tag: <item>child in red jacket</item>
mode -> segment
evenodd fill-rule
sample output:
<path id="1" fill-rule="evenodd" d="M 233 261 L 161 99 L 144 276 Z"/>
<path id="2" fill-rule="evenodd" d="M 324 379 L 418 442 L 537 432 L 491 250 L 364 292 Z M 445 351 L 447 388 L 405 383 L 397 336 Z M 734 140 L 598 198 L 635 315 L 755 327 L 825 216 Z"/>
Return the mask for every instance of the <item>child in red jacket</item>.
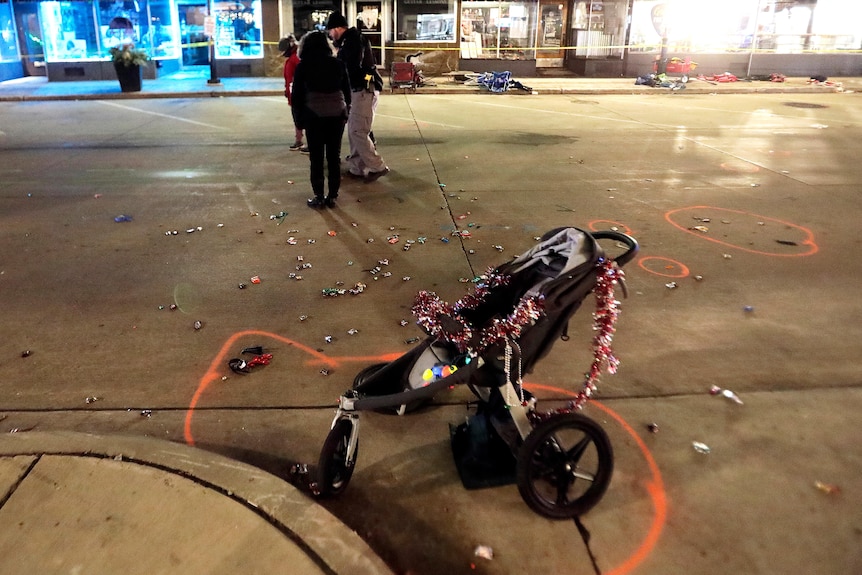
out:
<path id="1" fill-rule="evenodd" d="M 296 67 L 300 60 L 298 56 L 298 46 L 295 36 L 291 34 L 279 41 L 278 48 L 286 59 L 284 63 L 283 71 L 285 84 L 285 96 L 288 100 L 288 104 L 292 107 L 292 85 Z M 290 150 L 295 151 L 299 150 L 307 154 L 307 149 L 303 145 L 303 130 L 297 127 L 294 122 L 295 134 L 295 142 L 290 146 Z"/>

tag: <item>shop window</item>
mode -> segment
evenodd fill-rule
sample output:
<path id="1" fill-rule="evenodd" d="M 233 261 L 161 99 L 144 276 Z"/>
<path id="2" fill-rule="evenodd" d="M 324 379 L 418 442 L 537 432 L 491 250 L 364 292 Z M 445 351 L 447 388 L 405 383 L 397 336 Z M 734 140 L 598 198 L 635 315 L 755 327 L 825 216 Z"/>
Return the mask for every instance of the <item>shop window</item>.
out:
<path id="1" fill-rule="evenodd" d="M 260 0 L 255 0 L 248 2 L 220 2 L 216 4 L 213 14 L 216 20 L 216 29 L 215 46 L 217 57 L 222 58 L 262 58 L 263 54 L 261 23 L 261 9 Z"/>
<path id="2" fill-rule="evenodd" d="M 840 0 L 724 0 L 720 3 L 709 0 L 634 0 L 632 6 L 630 44 L 630 51 L 653 52 L 660 49 L 662 38 L 666 38 L 668 50 L 673 53 L 709 53 L 749 51 L 753 49 L 764 52 L 793 53 L 821 50 L 858 49 L 862 37 L 858 23 L 862 15 L 862 2 Z"/>
<path id="3" fill-rule="evenodd" d="M 466 59 L 474 58 L 522 60 L 535 58 L 537 10 L 537 3 L 472 1 L 462 2 L 461 20 L 461 57 Z"/>
<path id="4" fill-rule="evenodd" d="M 89 60 L 101 59 L 100 42 L 96 32 L 94 4 L 89 0 L 59 1 L 44 1 L 39 3 L 39 13 L 44 35 L 45 53 L 47 61 Z"/>
<path id="5" fill-rule="evenodd" d="M 572 31 L 570 38 L 575 48 L 574 55 L 580 57 L 597 57 L 604 58 L 615 57 L 622 58 L 626 34 L 627 8 L 627 0 L 579 0 L 574 3 L 571 25 Z"/>
<path id="6" fill-rule="evenodd" d="M 10 3 L 3 0 L 0 4 L 0 62 L 18 61 L 20 58 L 16 41 L 16 37 L 14 23 L 12 16 Z"/>
<path id="7" fill-rule="evenodd" d="M 341 2 L 333 0 L 316 0 L 309 2 L 298 0 L 293 0 L 292 13 L 293 28 L 292 32 L 297 38 L 301 38 L 304 34 L 310 31 L 325 31 L 326 24 L 331 13 L 336 11 L 341 12 Z"/>
<path id="8" fill-rule="evenodd" d="M 454 0 L 396 0 L 395 34 L 398 41 L 455 42 L 455 7 Z"/>
<path id="9" fill-rule="evenodd" d="M 148 35 L 149 27 L 145 10 L 142 14 L 140 8 L 144 6 L 138 2 L 128 1 L 99 0 L 97 4 L 98 10 L 99 29 L 102 51 L 106 53 L 112 48 L 123 45 L 131 44 L 150 53 L 150 44 Z"/>
<path id="10" fill-rule="evenodd" d="M 150 22 L 150 31 L 151 37 L 149 41 L 151 56 L 155 58 L 174 58 L 179 56 L 179 35 L 176 20 L 177 11 L 171 0 L 151 0 L 149 4 Z"/>

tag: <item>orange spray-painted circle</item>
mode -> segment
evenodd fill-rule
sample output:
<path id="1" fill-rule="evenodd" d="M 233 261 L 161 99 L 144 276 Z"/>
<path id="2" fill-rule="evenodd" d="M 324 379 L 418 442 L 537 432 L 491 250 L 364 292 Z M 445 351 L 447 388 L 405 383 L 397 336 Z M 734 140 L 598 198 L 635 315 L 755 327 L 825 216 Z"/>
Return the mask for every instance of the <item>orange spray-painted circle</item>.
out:
<path id="1" fill-rule="evenodd" d="M 648 272 L 659 276 L 677 279 L 688 277 L 690 272 L 688 267 L 680 262 L 669 258 L 658 256 L 648 256 L 640 259 L 638 262 L 639 267 Z M 661 266 L 662 271 L 655 269 L 655 266 Z"/>
<path id="2" fill-rule="evenodd" d="M 645 486 L 653 505 L 654 513 L 646 535 L 634 552 L 619 565 L 604 573 L 608 575 L 627 575 L 633 572 L 653 551 L 663 530 L 667 515 L 667 499 L 662 477 L 657 464 L 646 444 L 629 424 L 618 414 L 598 401 L 593 400 L 589 404 L 601 410 L 625 430 L 634 440 L 646 461 L 650 474 Z M 524 387 L 533 390 L 543 390 L 571 397 L 577 397 L 576 393 L 555 387 L 538 384 L 525 384 Z"/>
<path id="3" fill-rule="evenodd" d="M 781 257 L 800 257 L 812 255 L 818 252 L 819 248 L 814 239 L 814 234 L 805 227 L 782 220 L 738 210 L 708 206 L 691 206 L 665 212 L 665 220 L 676 228 L 702 239 L 730 248 L 754 254 Z M 747 247 L 719 238 L 712 234 L 712 230 L 706 231 L 694 229 L 675 220 L 679 216 L 693 212 L 700 216 L 699 220 L 703 222 L 703 216 L 714 214 L 725 218 L 714 218 L 720 222 L 730 216 L 738 220 L 746 218 L 756 223 L 758 228 L 772 224 L 780 224 L 782 237 L 773 236 L 775 251 L 768 251 L 764 248 L 758 249 Z M 696 226 L 700 228 L 705 226 Z"/>

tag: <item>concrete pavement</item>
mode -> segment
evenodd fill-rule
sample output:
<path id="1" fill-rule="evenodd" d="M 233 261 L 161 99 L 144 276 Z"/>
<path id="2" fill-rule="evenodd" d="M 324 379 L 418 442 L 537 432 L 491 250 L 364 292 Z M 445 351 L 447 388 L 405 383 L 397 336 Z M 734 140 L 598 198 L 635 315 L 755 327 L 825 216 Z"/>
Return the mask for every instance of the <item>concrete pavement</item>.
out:
<path id="1" fill-rule="evenodd" d="M 374 573 L 388 570 L 359 537 L 285 482 L 242 463 L 173 443 L 108 435 L 17 433 L 4 435 L 0 444 L 0 517 L 8 538 L 0 544 L 0 572 L 215 572 Z M 672 399 L 668 422 L 704 421 L 719 408 L 722 416 L 707 429 L 714 455 L 706 458 L 680 446 L 680 435 L 662 421 L 662 431 L 649 446 L 667 462 L 681 461 L 680 472 L 664 476 L 674 504 L 668 522 L 677 529 L 663 539 L 668 548 L 652 556 L 643 573 L 688 573 L 680 548 L 696 554 L 700 541 L 711 540 L 715 533 L 702 519 L 718 508 L 727 508 L 723 493 L 739 494 L 796 453 L 797 421 L 816 421 L 819 409 L 798 397 L 783 404 L 770 393 L 745 395 L 746 408 L 757 415 L 744 420 L 732 404 L 717 404 L 707 397 Z M 439 483 L 439 469 L 426 462 L 427 453 L 415 454 L 406 462 L 393 463 L 385 453 L 363 453 L 364 482 L 385 487 L 394 507 L 424 506 L 423 512 L 452 515 L 454 538 L 470 532 L 469 521 L 534 520 L 529 544 L 539 547 L 559 535 L 528 512 L 511 487 L 504 494 L 463 493 L 459 485 L 446 484 L 418 503 L 411 491 Z M 810 454 L 802 482 L 784 471 L 771 478 L 775 510 L 788 492 L 801 508 L 816 509 L 798 528 L 823 533 L 843 521 L 839 501 L 854 509 L 859 497 L 853 489 L 835 497 L 814 487 L 816 480 L 848 486 L 854 480 L 828 456 L 842 449 L 841 421 L 829 420 L 807 430 L 826 449 Z M 114 82 L 41 84 L 28 78 L 29 94 L 12 95 L 13 86 L 0 85 L 0 97 L 23 100 L 280 95 L 279 79 L 225 79 L 220 89 L 198 79 L 187 85 L 147 81 L 141 94 L 121 94 Z M 654 499 L 613 494 L 591 527 L 597 552 L 623 566 L 633 563 L 615 542 L 640 540 L 630 516 L 662 509 L 663 492 L 654 491 Z M 529 79 L 539 93 L 670 93 L 665 89 L 634 86 L 633 80 Z M 858 525 L 855 536 L 848 529 L 835 530 L 832 548 L 788 550 L 787 554 L 811 557 L 806 568 L 832 557 L 846 557 L 846 573 L 858 566 Z M 762 513 L 762 500 L 738 500 L 732 516 L 759 523 L 775 538 L 793 539 L 795 527 L 781 523 L 783 515 Z M 805 79 L 790 79 L 787 83 L 692 84 L 685 92 L 730 90 L 835 91 L 837 86 L 810 86 Z M 769 573 L 768 560 L 755 549 L 718 550 L 709 562 L 730 564 L 726 572 Z M 830 391 L 819 397 L 824 412 L 858 411 L 859 393 Z M 425 432 L 411 429 L 414 420 L 373 421 L 387 432 L 379 435 L 401 437 Z M 628 486 L 649 465 L 621 462 L 618 485 Z M 362 514 L 367 501 L 360 495 L 341 504 L 363 524 L 374 520 Z M 637 437 L 610 419 L 616 445 L 633 446 Z M 620 402 L 632 421 L 648 421 L 653 415 L 646 409 Z M 497 547 L 498 564 L 514 565 L 512 549 Z M 431 445 L 440 460 L 446 457 L 445 443 Z M 767 442 L 770 448 L 752 456 L 751 446 Z M 473 87 L 451 86 L 452 93 L 478 92 Z M 448 420 L 455 420 L 460 407 L 446 406 Z M 561 558 L 557 573 L 572 555 L 553 549 Z M 481 503 L 461 514 L 467 499 Z M 407 541 L 436 549 L 436 541 Z M 613 508 L 626 520 L 610 515 Z M 845 90 L 855 81 L 845 78 Z M 785 416 L 793 408 L 795 420 Z M 439 545 L 443 554 L 452 548 Z"/>

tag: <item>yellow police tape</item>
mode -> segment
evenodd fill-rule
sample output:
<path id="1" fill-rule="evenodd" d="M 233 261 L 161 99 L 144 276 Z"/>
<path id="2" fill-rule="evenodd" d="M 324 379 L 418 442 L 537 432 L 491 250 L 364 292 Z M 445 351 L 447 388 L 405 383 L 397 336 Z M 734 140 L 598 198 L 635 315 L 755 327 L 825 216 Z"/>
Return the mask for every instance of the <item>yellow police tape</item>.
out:
<path id="1" fill-rule="evenodd" d="M 490 53 L 501 52 L 539 52 L 558 53 L 562 51 L 585 50 L 593 48 L 589 46 L 555 46 L 553 47 L 482 47 L 483 51 Z M 461 51 L 463 47 L 457 46 L 450 47 L 433 44 L 416 44 L 412 43 L 408 45 L 388 46 L 372 45 L 372 48 L 384 50 L 408 50 L 413 53 L 418 52 Z M 657 52 L 661 52 L 661 44 L 630 44 L 628 45 L 619 45 L 601 46 L 600 49 L 608 51 L 620 51 L 627 50 L 643 54 Z M 793 54 L 862 54 L 862 49 L 804 49 Z M 747 48 L 734 51 L 714 52 L 708 54 L 786 54 L 772 49 L 755 49 Z M 230 44 L 256 44 L 277 46 L 278 42 L 264 41 L 234 40 Z M 210 46 L 214 42 L 209 41 L 180 44 L 180 49 Z M 21 55 L 21 60 L 44 60 L 44 54 Z M 678 50 L 668 49 L 672 52 L 685 52 L 685 50 Z M 702 53 L 691 52 L 692 55 Z"/>

